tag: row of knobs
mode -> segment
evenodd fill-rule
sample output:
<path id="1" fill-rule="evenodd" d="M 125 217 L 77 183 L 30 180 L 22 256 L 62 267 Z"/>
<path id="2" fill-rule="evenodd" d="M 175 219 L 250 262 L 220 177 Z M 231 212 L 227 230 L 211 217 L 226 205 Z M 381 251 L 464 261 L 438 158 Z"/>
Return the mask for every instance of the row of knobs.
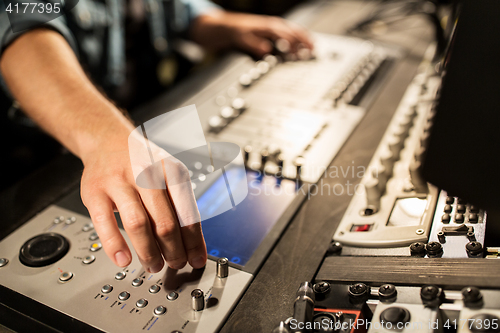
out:
<path id="1" fill-rule="evenodd" d="M 281 149 L 275 146 L 271 146 L 267 148 L 262 149 L 259 153 L 253 151 L 253 147 L 250 145 L 246 145 L 243 150 L 244 150 L 244 158 L 245 166 L 250 169 L 258 170 L 263 173 L 279 177 L 283 177 L 284 159 Z M 303 167 L 305 160 L 303 156 L 298 156 L 292 161 L 296 171 L 296 179 L 300 179 Z M 256 154 L 258 154 L 260 158 L 260 164 L 258 168 L 254 168 L 254 164 L 253 166 L 251 156 Z"/>
<path id="2" fill-rule="evenodd" d="M 193 311 L 201 311 L 204 309 L 205 305 L 204 293 L 202 289 L 196 288 L 191 293 L 191 303 Z M 216 275 L 217 277 L 222 279 L 228 277 L 229 269 L 229 260 L 226 258 L 220 258 L 217 260 Z"/>
<path id="3" fill-rule="evenodd" d="M 242 98 L 238 97 L 233 100 L 230 106 L 225 106 L 220 109 L 219 115 L 212 116 L 208 121 L 209 129 L 211 132 L 218 133 L 232 121 L 237 118 L 240 114 L 246 110 L 248 106 L 246 101 Z"/>
<path id="4" fill-rule="evenodd" d="M 417 106 L 415 105 L 408 110 L 401 118 L 400 122 L 397 124 L 387 140 L 386 144 L 379 153 L 379 159 L 372 169 L 371 173 L 365 184 L 367 205 L 372 211 L 376 212 L 380 207 L 380 200 L 386 189 L 387 183 L 393 174 L 394 165 L 399 159 L 401 151 L 404 147 L 405 140 L 408 136 L 417 115 Z M 422 160 L 424 149 L 417 149 L 409 169 L 411 179 L 417 192 L 427 192 L 426 188 L 427 184 L 423 181 L 418 173 Z"/>
<path id="5" fill-rule="evenodd" d="M 360 60 L 358 64 L 347 73 L 343 78 L 338 81 L 330 92 L 330 96 L 333 101 L 335 107 L 339 106 L 339 102 L 349 103 L 356 95 L 380 65 L 383 59 L 381 55 L 372 52 Z"/>

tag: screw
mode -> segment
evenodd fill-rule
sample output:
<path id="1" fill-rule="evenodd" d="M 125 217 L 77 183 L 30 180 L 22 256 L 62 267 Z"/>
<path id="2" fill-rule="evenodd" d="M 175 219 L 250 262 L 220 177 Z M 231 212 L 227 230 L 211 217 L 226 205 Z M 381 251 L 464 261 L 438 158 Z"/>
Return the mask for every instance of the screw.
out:
<path id="1" fill-rule="evenodd" d="M 462 288 L 461 294 L 462 292 L 463 299 L 465 303 L 475 303 L 481 300 L 482 299 L 482 295 L 480 291 L 477 287 L 467 287 L 463 289 Z"/>
<path id="2" fill-rule="evenodd" d="M 466 248 L 467 252 L 471 255 L 476 256 L 482 253 L 483 251 L 483 249 L 482 244 L 476 241 L 472 241 L 466 244 Z"/>
<path id="3" fill-rule="evenodd" d="M 425 253 L 425 244 L 420 242 L 415 242 L 410 245 L 410 252 L 412 256 L 423 256 Z"/>
<path id="4" fill-rule="evenodd" d="M 378 293 L 380 298 L 383 299 L 389 299 L 394 297 L 397 295 L 397 291 L 395 286 L 391 284 L 383 284 L 379 289 Z"/>
<path id="5" fill-rule="evenodd" d="M 429 242 L 425 247 L 427 253 L 429 257 L 433 256 L 437 256 L 442 253 L 442 246 L 440 243 L 436 242 Z"/>
<path id="6" fill-rule="evenodd" d="M 325 281 L 322 281 L 315 284 L 314 284 L 313 288 L 314 292 L 320 294 L 326 293 L 331 290 L 329 289 L 331 288 L 329 283 Z"/>
<path id="7" fill-rule="evenodd" d="M 434 285 L 426 285 L 421 288 L 420 296 L 424 305 L 431 306 L 439 306 L 441 302 L 441 299 L 444 298 L 444 294 L 443 294 L 441 289 L 438 287 Z"/>
<path id="8" fill-rule="evenodd" d="M 355 283 L 357 284 L 350 285 L 349 288 L 349 295 L 353 297 L 361 297 L 366 295 L 369 291 L 369 289 L 367 285 L 363 283 Z"/>
<path id="9" fill-rule="evenodd" d="M 340 254 L 342 250 L 342 245 L 340 242 L 332 241 L 327 251 L 327 254 Z"/>

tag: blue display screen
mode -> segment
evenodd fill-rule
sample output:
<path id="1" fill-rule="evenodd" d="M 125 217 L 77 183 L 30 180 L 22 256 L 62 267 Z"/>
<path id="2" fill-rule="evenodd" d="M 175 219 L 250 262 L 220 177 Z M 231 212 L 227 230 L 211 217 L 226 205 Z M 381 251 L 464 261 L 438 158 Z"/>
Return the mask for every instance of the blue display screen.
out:
<path id="1" fill-rule="evenodd" d="M 260 176 L 255 172 L 247 172 L 248 188 L 248 195 L 241 203 L 232 209 L 221 214 L 203 221 L 202 226 L 208 253 L 215 257 L 227 257 L 231 262 L 244 266 L 269 232 L 296 196 L 296 185 L 294 181 L 288 180 L 278 181 L 275 177 L 267 176 Z M 221 198 L 228 192 L 224 178 L 220 177 L 208 190 L 203 193 L 197 201 L 201 216 L 210 216 L 211 212 L 216 211 L 223 201 Z"/>

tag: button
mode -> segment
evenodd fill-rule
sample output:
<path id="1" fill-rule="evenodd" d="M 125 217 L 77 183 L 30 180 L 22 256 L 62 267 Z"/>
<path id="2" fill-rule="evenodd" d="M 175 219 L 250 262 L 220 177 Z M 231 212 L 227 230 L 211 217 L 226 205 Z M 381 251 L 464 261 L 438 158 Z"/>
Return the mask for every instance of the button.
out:
<path id="1" fill-rule="evenodd" d="M 460 213 L 465 213 L 466 209 L 466 207 L 462 204 L 458 204 L 456 207 L 457 212 Z"/>
<path id="2" fill-rule="evenodd" d="M 101 292 L 105 294 L 110 293 L 113 289 L 113 287 L 111 285 L 107 284 L 108 285 L 104 285 L 101 289 Z"/>
<path id="3" fill-rule="evenodd" d="M 442 223 L 450 223 L 450 215 L 448 214 L 443 214 L 441 219 Z"/>
<path id="4" fill-rule="evenodd" d="M 64 221 L 64 217 L 62 216 L 58 216 L 60 217 L 55 217 L 55 219 L 53 221 L 54 224 L 58 224 L 63 222 Z"/>
<path id="5" fill-rule="evenodd" d="M 141 299 L 136 302 L 136 306 L 139 308 L 143 308 L 147 306 L 148 305 L 148 301 L 145 299 L 143 298 Z"/>
<path id="6" fill-rule="evenodd" d="M 178 294 L 176 291 L 173 291 L 171 292 L 166 296 L 169 301 L 173 301 L 177 299 L 179 295 Z"/>
<path id="7" fill-rule="evenodd" d="M 87 265 L 93 263 L 95 260 L 96 259 L 95 256 L 91 255 L 89 255 L 83 258 L 82 263 Z"/>
<path id="8" fill-rule="evenodd" d="M 390 307 L 383 311 L 380 315 L 380 319 L 385 322 L 394 324 L 401 323 L 405 323 L 409 322 L 410 318 L 410 313 L 407 309 L 400 307 Z"/>
<path id="9" fill-rule="evenodd" d="M 123 301 L 127 300 L 128 298 L 129 300 L 130 294 L 130 293 L 126 291 L 122 291 L 118 296 L 118 300 L 119 299 Z"/>
<path id="10" fill-rule="evenodd" d="M 82 227 L 82 231 L 87 232 L 94 229 L 94 227 L 92 223 L 87 223 Z"/>
<path id="11" fill-rule="evenodd" d="M 123 280 L 126 276 L 126 272 L 122 271 L 115 274 L 115 279 L 118 280 Z"/>
<path id="12" fill-rule="evenodd" d="M 65 222 L 65 224 L 69 225 L 75 223 L 76 221 L 76 217 L 68 217 Z"/>
<path id="13" fill-rule="evenodd" d="M 135 287 L 141 286 L 143 283 L 143 279 L 141 278 L 136 278 L 132 281 L 132 285 Z"/>
<path id="14" fill-rule="evenodd" d="M 372 224 L 366 224 L 362 225 L 353 225 L 350 231 L 353 232 L 366 232 L 370 230 L 372 226 Z"/>
<path id="15" fill-rule="evenodd" d="M 477 213 L 479 212 L 479 208 L 477 207 L 478 206 L 472 205 L 470 207 L 470 212 L 473 213 Z"/>
<path id="16" fill-rule="evenodd" d="M 3 267 L 7 265 L 9 261 L 8 259 L 4 258 L 0 258 L 0 267 Z"/>
<path id="17" fill-rule="evenodd" d="M 71 272 L 64 272 L 60 275 L 59 280 L 62 282 L 66 282 L 73 278 L 73 273 Z"/>
<path id="18" fill-rule="evenodd" d="M 155 285 L 150 286 L 149 290 L 149 294 L 150 293 L 154 294 L 157 293 L 161 290 L 161 287 L 160 286 L 155 284 Z"/>
<path id="19" fill-rule="evenodd" d="M 94 241 L 98 239 L 99 239 L 99 237 L 97 233 L 95 232 L 91 233 L 89 236 L 89 240 Z"/>
<path id="20" fill-rule="evenodd" d="M 455 215 L 455 221 L 453 222 L 458 223 L 463 223 L 464 221 L 464 215 L 460 213 L 456 214 Z"/>
<path id="21" fill-rule="evenodd" d="M 444 208 L 444 212 L 447 213 L 451 213 L 452 209 L 453 208 L 449 205 L 445 205 Z"/>
<path id="22" fill-rule="evenodd" d="M 469 222 L 472 223 L 477 223 L 478 221 L 478 215 L 475 213 L 471 213 L 469 216 Z"/>
<path id="23" fill-rule="evenodd" d="M 161 315 L 165 314 L 167 310 L 165 306 L 159 305 L 161 306 L 157 306 L 154 310 L 154 314 L 157 315 Z"/>
<path id="24" fill-rule="evenodd" d="M 452 197 L 448 196 L 446 199 L 446 204 L 449 204 L 450 205 L 454 203 L 455 199 L 456 198 Z"/>
<path id="25" fill-rule="evenodd" d="M 92 244 L 91 243 L 90 250 L 90 251 L 95 252 L 99 251 L 102 247 L 102 244 L 100 242 L 96 242 Z"/>

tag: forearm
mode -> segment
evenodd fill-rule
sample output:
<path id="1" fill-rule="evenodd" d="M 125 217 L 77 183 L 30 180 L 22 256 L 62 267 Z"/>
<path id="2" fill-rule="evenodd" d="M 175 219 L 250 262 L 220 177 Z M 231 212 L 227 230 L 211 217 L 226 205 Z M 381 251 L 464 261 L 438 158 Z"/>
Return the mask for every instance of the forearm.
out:
<path id="1" fill-rule="evenodd" d="M 38 29 L 27 33 L 15 40 L 5 51 L 0 61 L 0 69 L 10 90 L 25 112 L 46 131 L 54 137 L 85 162 L 85 157 L 100 147 L 105 143 L 126 145 L 128 135 L 133 128 L 130 123 L 117 108 L 98 91 L 86 76 L 72 50 L 63 37 L 56 32 L 50 30 Z"/>

